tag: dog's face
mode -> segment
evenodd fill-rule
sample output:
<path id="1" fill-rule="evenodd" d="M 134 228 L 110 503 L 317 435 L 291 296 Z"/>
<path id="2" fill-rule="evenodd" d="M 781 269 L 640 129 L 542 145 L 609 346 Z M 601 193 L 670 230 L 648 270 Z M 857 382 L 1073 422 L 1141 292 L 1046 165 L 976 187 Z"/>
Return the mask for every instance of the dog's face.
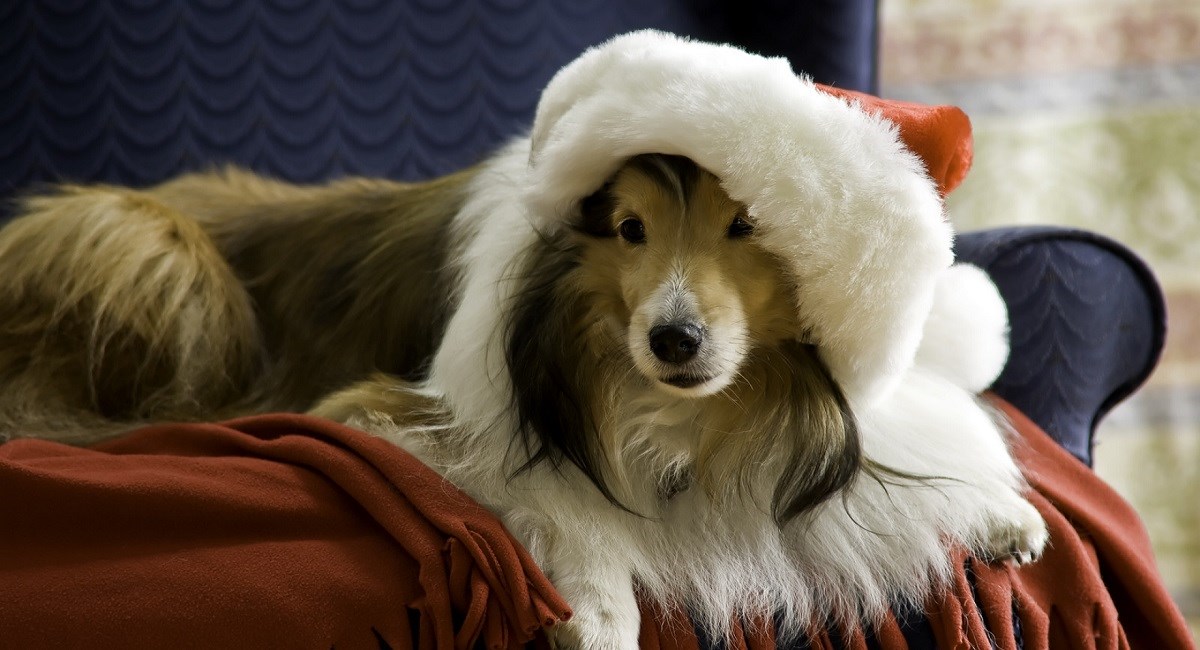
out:
<path id="1" fill-rule="evenodd" d="M 752 345 L 769 345 L 798 335 L 794 293 L 778 259 L 760 246 L 752 214 L 726 194 L 716 177 L 683 157 L 652 154 L 637 156 L 626 163 L 603 189 L 582 202 L 580 229 L 591 235 L 584 244 L 578 276 L 597 300 L 594 308 L 604 311 L 611 326 L 624 338 L 634 364 L 647 378 L 666 391 L 689 398 L 709 395 L 725 389 L 736 377 Z"/>
<path id="2" fill-rule="evenodd" d="M 632 157 L 596 192 L 582 201 L 573 230 L 549 233 L 532 243 L 507 328 L 507 360 L 520 427 L 533 451 L 530 462 L 567 460 L 577 466 L 613 503 L 622 504 L 608 486 L 606 475 L 620 475 L 625 451 L 640 452 L 644 433 L 675 450 L 686 447 L 694 464 L 689 470 L 709 496 L 754 494 L 763 504 L 768 489 L 772 513 L 781 524 L 811 510 L 854 479 L 861 454 L 853 414 L 814 345 L 806 344 L 797 306 L 795 284 L 778 257 L 769 252 L 752 214 L 726 194 L 717 178 L 684 157 L 652 154 Z M 672 397 L 683 397 L 697 407 L 688 425 L 641 428 L 639 414 L 625 427 L 623 404 L 642 393 L 628 393 L 630 374 Z M 781 468 L 773 486 L 753 486 L 769 463 Z M 641 404 L 663 405 L 672 401 L 650 400 Z"/>

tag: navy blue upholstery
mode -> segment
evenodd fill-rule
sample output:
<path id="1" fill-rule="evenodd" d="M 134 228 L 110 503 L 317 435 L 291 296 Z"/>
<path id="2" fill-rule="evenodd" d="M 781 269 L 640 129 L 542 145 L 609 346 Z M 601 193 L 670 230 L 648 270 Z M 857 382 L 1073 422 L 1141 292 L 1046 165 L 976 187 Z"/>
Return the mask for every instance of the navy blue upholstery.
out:
<path id="1" fill-rule="evenodd" d="M 529 126 L 539 93 L 552 74 L 586 47 L 631 28 L 656 27 L 711 40 L 730 41 L 764 54 L 788 56 L 794 68 L 825 84 L 875 92 L 877 0 L 658 0 L 409 0 L 30 0 L 0 4 L 0 198 L 37 183 L 61 180 L 147 184 L 207 165 L 232 162 L 291 181 L 304 182 L 354 174 L 418 180 L 462 168 Z M 984 267 L 996 281 L 1010 308 L 1014 352 L 995 391 L 1022 409 L 1075 455 L 1089 462 L 1093 427 L 1100 417 L 1142 382 L 1156 361 L 1163 342 L 1162 296 L 1145 266 L 1120 245 L 1091 234 L 1057 229 L 1018 229 L 966 234 L 957 243 L 958 256 Z M 933 647 L 932 632 L 918 611 L 905 626 L 913 647 Z"/>
<path id="2" fill-rule="evenodd" d="M 958 257 L 986 269 L 997 285 L 1010 311 L 1012 354 L 993 390 L 1035 421 L 1063 447 L 1091 466 L 1093 434 L 1100 419 L 1144 382 L 1156 364 L 1164 344 L 1166 323 L 1164 299 L 1159 285 L 1146 265 L 1124 245 L 1090 232 L 1053 227 L 994 229 L 961 235 L 955 246 Z"/>
<path id="3" fill-rule="evenodd" d="M 478 160 L 506 139 L 528 127 L 540 92 L 553 73 L 587 47 L 623 31 L 652 26 L 711 40 L 735 41 L 764 54 L 790 56 L 795 67 L 828 84 L 870 91 L 873 83 L 875 0 L 824 0 L 808 3 L 762 0 L 732 3 L 721 0 L 474 0 L 34 0 L 0 3 L 0 135 L 0 197 L 39 181 L 72 180 L 144 185 L 211 163 L 233 162 L 292 181 L 316 181 L 347 173 L 415 180 L 448 173 Z"/>

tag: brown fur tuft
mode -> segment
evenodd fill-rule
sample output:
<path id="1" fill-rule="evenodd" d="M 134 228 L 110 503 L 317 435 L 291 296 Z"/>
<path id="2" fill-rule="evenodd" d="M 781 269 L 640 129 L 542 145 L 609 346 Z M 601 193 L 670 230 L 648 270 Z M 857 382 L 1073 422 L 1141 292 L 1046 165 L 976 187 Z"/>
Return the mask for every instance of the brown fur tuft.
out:
<path id="1" fill-rule="evenodd" d="M 298 187 L 230 169 L 186 176 L 145 191 L 102 186 L 65 186 L 54 193 L 25 199 L 20 216 L 0 232 L 0 431 L 7 435 L 38 435 L 86 442 L 122 429 L 114 423 L 161 419 L 206 419 L 262 410 L 304 410 L 325 395 L 377 370 L 408 377 L 419 377 L 436 346 L 452 302 L 451 221 L 465 197 L 472 170 L 418 185 L 353 179 L 318 187 Z"/>
<path id="2" fill-rule="evenodd" d="M 92 411 L 108 419 L 127 420 L 215 409 L 237 397 L 260 365 L 258 333 L 249 297 L 200 226 L 145 194 L 113 188 L 65 187 L 56 195 L 31 198 L 24 205 L 27 215 L 6 227 L 0 237 L 0 360 L 0 417 L 10 421 L 34 416 L 37 410 Z"/>

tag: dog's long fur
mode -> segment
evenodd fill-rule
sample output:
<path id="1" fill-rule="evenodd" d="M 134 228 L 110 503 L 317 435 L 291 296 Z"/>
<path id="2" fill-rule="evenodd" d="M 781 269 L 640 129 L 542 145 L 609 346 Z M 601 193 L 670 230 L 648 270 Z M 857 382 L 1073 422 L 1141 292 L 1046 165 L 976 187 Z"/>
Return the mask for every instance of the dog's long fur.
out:
<path id="1" fill-rule="evenodd" d="M 0 425 L 8 435 L 40 435 L 83 444 L 146 420 L 210 418 L 266 410 L 307 410 L 360 426 L 410 450 L 497 513 L 528 547 L 577 613 L 555 636 L 561 647 L 637 647 L 636 587 L 663 601 L 685 602 L 715 635 L 737 614 L 759 621 L 780 609 L 789 630 L 832 619 L 849 622 L 880 615 L 890 599 L 917 604 L 948 570 L 946 546 L 958 542 L 991 556 L 1036 554 L 1045 540 L 1040 518 L 1018 495 L 1021 484 L 995 425 L 964 388 L 918 365 L 883 406 L 855 412 L 798 320 L 791 275 L 759 242 L 752 216 L 723 192 L 717 179 L 680 156 L 637 156 L 577 208 L 571 228 L 543 233 L 510 204 L 530 147 L 523 139 L 479 167 L 424 184 L 347 180 L 320 187 L 295 187 L 235 170 L 190 175 L 146 190 L 71 186 L 25 201 L 21 217 L 0 231 Z M 645 348 L 647 330 L 671 319 L 696 320 L 706 331 L 701 357 L 682 366 L 709 379 L 691 388 L 670 385 L 674 369 Z M 635 215 L 645 227 L 644 243 L 623 239 L 620 222 Z"/>
<path id="2" fill-rule="evenodd" d="M 266 410 L 305 410 L 328 393 L 377 370 L 408 378 L 420 376 L 439 342 L 453 298 L 454 280 L 448 261 L 457 245 L 450 228 L 474 169 L 428 183 L 411 185 L 373 180 L 353 180 L 306 188 L 280 184 L 233 168 L 218 172 L 190 175 L 143 191 L 103 186 L 67 186 L 23 201 L 21 217 L 4 228 L 0 245 L 0 365 L 0 418 L 51 437 L 76 437 L 70 422 L 209 417 Z"/>

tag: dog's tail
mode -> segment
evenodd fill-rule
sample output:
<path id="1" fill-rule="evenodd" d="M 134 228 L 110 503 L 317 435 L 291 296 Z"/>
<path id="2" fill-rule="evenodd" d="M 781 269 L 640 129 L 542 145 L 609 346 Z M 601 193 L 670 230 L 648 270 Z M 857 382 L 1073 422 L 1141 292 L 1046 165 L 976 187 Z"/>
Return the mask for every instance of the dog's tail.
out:
<path id="1" fill-rule="evenodd" d="M 0 231 L 0 437 L 35 435 L 76 443 L 89 442 L 124 429 L 118 423 L 151 418 L 185 418 L 212 412 L 242 394 L 261 362 L 259 338 L 251 300 L 200 224 L 140 192 L 109 187 L 65 187 L 54 194 L 26 199 L 21 216 Z"/>

